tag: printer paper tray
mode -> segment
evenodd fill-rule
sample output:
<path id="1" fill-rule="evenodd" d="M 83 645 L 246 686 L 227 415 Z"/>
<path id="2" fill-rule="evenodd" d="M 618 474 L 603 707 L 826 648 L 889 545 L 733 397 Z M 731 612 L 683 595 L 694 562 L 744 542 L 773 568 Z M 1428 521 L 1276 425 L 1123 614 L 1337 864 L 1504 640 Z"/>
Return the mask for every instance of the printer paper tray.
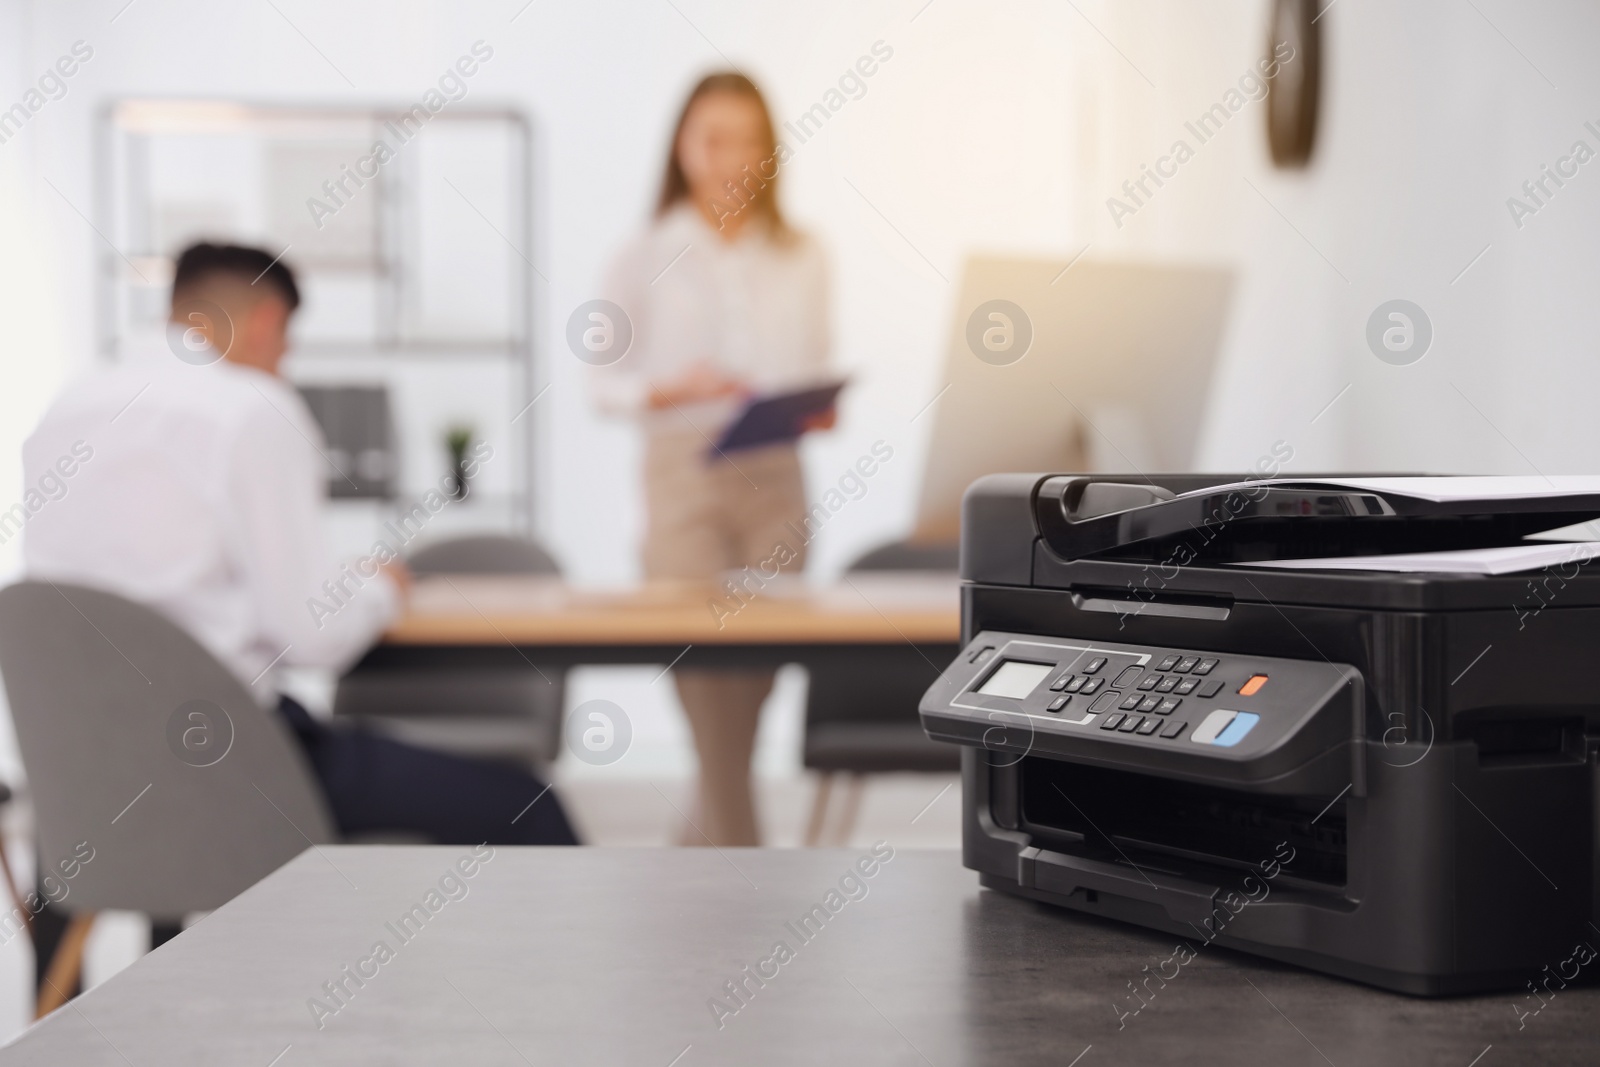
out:
<path id="1" fill-rule="evenodd" d="M 1219 888 L 1152 870 L 1130 870 L 1119 865 L 1027 846 L 1018 852 L 1018 886 L 1067 896 L 1079 889 L 1107 893 L 1158 905 L 1175 921 L 1198 925 L 1211 917 Z"/>

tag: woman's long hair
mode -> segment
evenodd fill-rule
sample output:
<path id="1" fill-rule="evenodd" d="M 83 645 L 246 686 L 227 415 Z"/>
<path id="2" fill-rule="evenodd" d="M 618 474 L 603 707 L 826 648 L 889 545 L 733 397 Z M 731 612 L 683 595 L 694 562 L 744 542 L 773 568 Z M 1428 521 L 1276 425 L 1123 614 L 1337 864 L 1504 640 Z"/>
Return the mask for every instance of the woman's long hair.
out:
<path id="1" fill-rule="evenodd" d="M 678 157 L 678 145 L 687 119 L 694 106 L 702 97 L 714 93 L 729 93 L 753 101 L 759 110 L 765 147 L 765 161 L 757 168 L 763 172 L 755 176 L 761 186 L 747 207 L 769 223 L 774 236 L 787 236 L 789 232 L 778 203 L 778 179 L 777 144 L 771 116 L 760 90 L 749 78 L 738 72 L 722 72 L 708 75 L 697 84 L 687 98 L 674 128 L 656 210 L 658 217 L 689 197 L 691 191 Z M 766 173 L 770 165 L 771 177 Z"/>

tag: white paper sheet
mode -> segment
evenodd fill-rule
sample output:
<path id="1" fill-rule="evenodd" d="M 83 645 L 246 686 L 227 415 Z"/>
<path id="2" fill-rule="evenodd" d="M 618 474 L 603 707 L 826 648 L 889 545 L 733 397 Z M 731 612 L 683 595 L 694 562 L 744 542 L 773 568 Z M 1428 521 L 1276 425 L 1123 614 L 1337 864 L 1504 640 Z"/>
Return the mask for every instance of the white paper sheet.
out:
<path id="1" fill-rule="evenodd" d="M 1314 479 L 1277 478 L 1212 487 L 1198 492 L 1208 493 L 1266 485 L 1311 484 L 1379 492 L 1391 492 L 1440 503 L 1460 500 L 1532 498 L 1585 494 L 1600 495 L 1600 475 L 1553 475 L 1548 477 L 1538 476 L 1475 476 L 1385 477 Z"/>
<path id="2" fill-rule="evenodd" d="M 1565 567 L 1600 555 L 1600 541 L 1566 543 L 1548 543 L 1491 548 L 1387 555 L 1313 558 L 1251 562 L 1240 566 L 1289 569 L 1343 570 L 1397 573 L 1440 573 L 1490 575 L 1501 575 L 1553 567 Z"/>

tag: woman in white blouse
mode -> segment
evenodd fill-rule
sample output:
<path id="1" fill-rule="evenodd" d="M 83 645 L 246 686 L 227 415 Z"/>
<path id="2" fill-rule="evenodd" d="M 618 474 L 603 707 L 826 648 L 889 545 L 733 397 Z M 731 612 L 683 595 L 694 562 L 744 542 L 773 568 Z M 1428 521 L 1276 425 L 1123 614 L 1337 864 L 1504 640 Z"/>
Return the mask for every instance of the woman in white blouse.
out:
<path id="1" fill-rule="evenodd" d="M 602 409 L 638 418 L 644 433 L 648 523 L 643 566 L 649 578 L 707 579 L 773 559 L 776 545 L 787 544 L 782 571 L 797 573 L 805 550 L 785 524 L 800 525 L 806 506 L 799 457 L 793 443 L 718 455 L 711 447 L 749 396 L 790 390 L 825 378 L 828 352 L 827 278 L 824 256 L 817 244 L 785 223 L 777 199 L 778 172 L 789 151 L 777 144 L 771 120 L 758 88 L 741 74 L 707 76 L 690 94 L 676 127 L 654 220 L 614 261 L 605 294 L 627 314 L 634 337 L 623 359 L 595 371 L 594 388 Z M 693 733 L 700 764 L 698 817 L 688 841 L 751 846 L 760 840 L 750 781 L 750 764 L 760 709 L 772 686 L 773 671 L 683 669 L 674 678 Z"/>

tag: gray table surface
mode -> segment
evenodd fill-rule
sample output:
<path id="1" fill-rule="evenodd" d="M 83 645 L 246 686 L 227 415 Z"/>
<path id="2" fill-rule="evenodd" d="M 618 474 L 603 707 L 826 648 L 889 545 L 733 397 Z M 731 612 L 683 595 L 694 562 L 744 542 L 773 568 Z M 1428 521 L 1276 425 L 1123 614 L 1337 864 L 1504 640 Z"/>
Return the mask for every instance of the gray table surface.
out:
<path id="1" fill-rule="evenodd" d="M 1173 954 L 1174 938 L 983 891 L 953 851 L 899 851 L 847 898 L 827 898 L 866 850 L 501 849 L 448 896 L 426 897 L 468 848 L 355 846 L 311 849 L 165 946 L 35 1026 L 0 1054 L 4 1063 L 285 1067 L 321 1063 L 617 1064 L 658 1067 L 710 1064 L 1048 1064 L 1411 1065 L 1596 1064 L 1600 1059 L 1600 989 L 1568 988 L 1518 1025 L 1516 993 L 1432 1001 L 1394 995 L 1211 947 L 1203 949 L 1135 1015 L 1126 1015 L 1129 986 Z M 770 977 L 739 1005 L 723 989 L 747 965 L 756 970 L 782 940 L 791 958 L 763 966 Z M 321 990 L 348 965 L 376 972 L 340 1006 Z M 817 904 L 839 909 L 807 942 L 790 926 Z M 414 905 L 438 908 L 404 943 L 389 925 Z M 388 962 L 359 964 L 381 939 L 391 948 Z M 309 1002 L 318 997 L 339 1010 L 318 1022 Z M 719 1028 L 712 998 L 725 1004 Z"/>

